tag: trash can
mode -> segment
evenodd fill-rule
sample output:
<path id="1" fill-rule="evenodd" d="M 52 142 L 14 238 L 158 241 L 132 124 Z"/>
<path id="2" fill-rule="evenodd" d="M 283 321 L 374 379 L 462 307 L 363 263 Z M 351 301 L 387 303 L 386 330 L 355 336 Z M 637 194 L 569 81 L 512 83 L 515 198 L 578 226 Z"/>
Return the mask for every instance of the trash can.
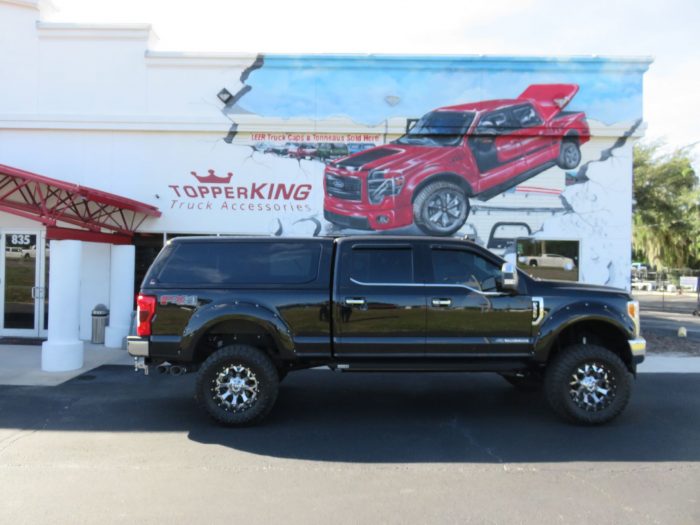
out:
<path id="1" fill-rule="evenodd" d="M 104 344 L 105 338 L 105 329 L 108 322 L 109 312 L 108 308 L 104 304 L 99 304 L 92 310 L 92 332 L 91 343 L 96 344 Z"/>

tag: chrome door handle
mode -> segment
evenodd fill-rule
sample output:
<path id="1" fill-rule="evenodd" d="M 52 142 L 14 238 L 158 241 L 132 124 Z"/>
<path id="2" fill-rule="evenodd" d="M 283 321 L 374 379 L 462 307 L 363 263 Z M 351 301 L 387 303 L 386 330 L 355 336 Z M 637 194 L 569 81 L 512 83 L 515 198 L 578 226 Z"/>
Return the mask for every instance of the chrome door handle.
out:
<path id="1" fill-rule="evenodd" d="M 436 298 L 432 299 L 432 305 L 436 307 L 446 307 L 451 306 L 452 301 L 450 300 L 452 299 L 441 299 Z"/>
<path id="2" fill-rule="evenodd" d="M 361 306 L 366 304 L 366 302 L 364 298 L 346 298 L 345 300 L 345 304 L 351 306 Z"/>

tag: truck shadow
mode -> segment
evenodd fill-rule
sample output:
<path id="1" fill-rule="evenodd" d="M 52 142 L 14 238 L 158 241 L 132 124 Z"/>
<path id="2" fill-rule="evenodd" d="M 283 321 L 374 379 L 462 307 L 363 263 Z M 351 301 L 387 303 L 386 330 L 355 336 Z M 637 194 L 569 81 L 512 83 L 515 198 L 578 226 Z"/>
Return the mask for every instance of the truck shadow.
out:
<path id="1" fill-rule="evenodd" d="M 462 462 L 477 463 L 527 463 L 585 461 L 700 461 L 700 374 L 647 374 L 639 376 L 630 406 L 616 421 L 599 429 L 564 424 L 551 413 L 539 393 L 520 393 L 494 374 L 336 374 L 325 371 L 305 371 L 292 374 L 282 384 L 277 404 L 265 423 L 251 428 L 231 429 L 217 425 L 204 414 L 193 399 L 194 376 L 145 378 L 125 367 L 105 366 L 55 388 L 25 387 L 0 387 L 0 428 L 70 431 L 146 432 L 184 432 L 193 442 L 214 444 L 263 456 L 305 460 L 374 463 Z"/>

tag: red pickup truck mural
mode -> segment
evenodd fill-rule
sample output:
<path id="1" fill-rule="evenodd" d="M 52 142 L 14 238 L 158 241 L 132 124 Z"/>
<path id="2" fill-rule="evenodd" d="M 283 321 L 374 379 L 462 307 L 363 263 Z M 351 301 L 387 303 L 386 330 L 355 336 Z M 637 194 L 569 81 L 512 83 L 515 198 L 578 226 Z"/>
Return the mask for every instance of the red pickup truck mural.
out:
<path id="1" fill-rule="evenodd" d="M 568 112 L 562 111 L 579 90 L 577 84 L 537 84 L 530 86 L 514 100 L 492 100 L 438 108 L 423 116 L 405 135 L 391 143 L 354 154 L 332 162 L 326 167 L 324 175 L 324 217 L 335 225 L 357 229 L 382 230 L 408 226 L 414 223 L 424 232 L 433 235 L 452 235 L 464 225 L 470 210 L 469 198 L 487 200 L 555 165 L 563 169 L 575 169 L 581 161 L 580 146 L 591 138 L 584 112 Z"/>

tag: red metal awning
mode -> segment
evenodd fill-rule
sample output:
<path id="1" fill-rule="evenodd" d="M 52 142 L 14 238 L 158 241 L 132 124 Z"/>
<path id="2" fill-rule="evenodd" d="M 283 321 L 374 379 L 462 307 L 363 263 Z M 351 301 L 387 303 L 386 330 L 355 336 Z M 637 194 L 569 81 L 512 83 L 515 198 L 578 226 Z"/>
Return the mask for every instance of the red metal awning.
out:
<path id="1" fill-rule="evenodd" d="M 73 239 L 121 244 L 130 242 L 133 234 L 147 217 L 160 217 L 161 213 L 157 207 L 99 190 L 58 180 L 0 164 L 0 210 L 9 213 L 40 222 L 47 226 L 47 239 Z M 60 222 L 73 227 L 59 227 Z"/>

